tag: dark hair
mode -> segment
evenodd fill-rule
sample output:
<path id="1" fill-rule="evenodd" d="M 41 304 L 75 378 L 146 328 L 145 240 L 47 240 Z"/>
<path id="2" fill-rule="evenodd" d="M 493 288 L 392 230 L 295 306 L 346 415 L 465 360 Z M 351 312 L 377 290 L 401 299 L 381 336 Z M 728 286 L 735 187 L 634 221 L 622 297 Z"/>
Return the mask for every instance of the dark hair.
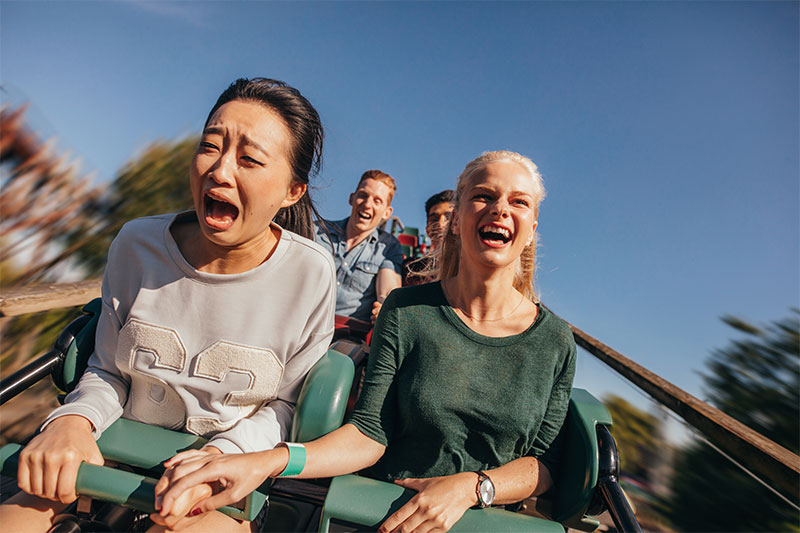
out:
<path id="1" fill-rule="evenodd" d="M 454 201 L 454 190 L 444 190 L 430 197 L 425 203 L 425 210 L 426 218 L 429 213 L 430 209 L 434 206 L 438 204 L 446 202 L 453 203 Z"/>
<path id="2" fill-rule="evenodd" d="M 233 100 L 242 100 L 260 103 L 275 111 L 285 121 L 292 138 L 289 156 L 294 181 L 308 185 L 310 175 L 316 175 L 321 168 L 324 132 L 319 115 L 311 103 L 296 89 L 281 81 L 261 77 L 249 79 L 240 78 L 230 85 L 220 96 L 208 115 L 205 126 L 221 106 Z M 313 240 L 314 230 L 312 215 L 319 217 L 308 192 L 294 205 L 280 209 L 273 220 L 283 228 Z"/>

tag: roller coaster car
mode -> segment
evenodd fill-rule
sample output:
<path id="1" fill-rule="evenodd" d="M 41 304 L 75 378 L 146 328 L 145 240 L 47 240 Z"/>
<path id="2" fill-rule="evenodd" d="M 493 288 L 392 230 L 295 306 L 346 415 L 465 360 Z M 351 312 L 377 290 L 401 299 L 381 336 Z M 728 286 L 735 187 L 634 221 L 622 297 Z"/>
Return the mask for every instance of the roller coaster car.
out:
<path id="1" fill-rule="evenodd" d="M 611 425 L 611 417 L 604 405 L 583 389 L 573 389 L 566 421 L 559 439 L 563 444 L 563 465 L 550 492 L 537 500 L 536 509 L 550 520 L 494 508 L 468 510 L 452 531 L 564 531 L 564 526 L 589 532 L 595 530 L 599 524 L 592 516 L 608 509 L 620 531 L 641 531 L 618 484 L 618 463 L 615 444 L 606 426 Z M 80 496 L 77 514 L 60 517 L 52 531 L 105 531 L 131 528 L 142 514 L 153 512 L 154 485 L 163 470 L 162 463 L 179 451 L 202 447 L 204 438 L 119 418 L 97 441 L 104 458 L 120 466 L 115 468 L 84 463 L 79 469 L 76 490 Z M 221 511 L 236 518 L 253 521 L 269 498 L 269 511 L 264 527 L 267 531 L 327 531 L 335 521 L 337 530 L 375 528 L 414 495 L 413 490 L 355 475 L 345 475 L 329 480 L 269 480 L 244 500 Z M 349 396 L 355 393 L 353 358 L 356 344 L 339 344 L 349 352 L 347 356 L 332 349 L 313 367 L 306 379 L 295 410 L 291 436 L 292 441 L 305 442 L 326 434 L 342 424 Z M 73 321 L 62 333 L 51 351 L 0 383 L 0 405 L 48 374 L 62 391 L 68 392 L 76 385 L 94 347 L 94 334 L 101 302 L 97 298 L 83 308 L 84 314 Z M 0 466 L 4 476 L 15 478 L 20 444 L 8 444 L 0 450 Z M 118 505 L 100 507 L 100 501 Z"/>

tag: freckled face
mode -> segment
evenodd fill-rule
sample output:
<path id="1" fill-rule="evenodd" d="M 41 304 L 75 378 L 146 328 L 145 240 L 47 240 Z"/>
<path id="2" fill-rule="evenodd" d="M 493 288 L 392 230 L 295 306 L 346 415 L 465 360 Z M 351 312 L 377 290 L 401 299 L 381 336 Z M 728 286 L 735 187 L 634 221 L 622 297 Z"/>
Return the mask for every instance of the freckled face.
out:
<path id="1" fill-rule="evenodd" d="M 537 211 L 535 207 L 535 192 L 533 180 L 522 166 L 512 161 L 501 161 L 490 162 L 472 174 L 464 186 L 459 202 L 459 207 L 451 223 L 454 233 L 460 236 L 462 264 L 484 265 L 496 267 L 514 267 L 524 248 L 532 242 L 537 222 Z"/>
<path id="2" fill-rule="evenodd" d="M 356 191 L 350 195 L 349 202 L 352 208 L 349 224 L 359 232 L 370 232 L 390 217 L 393 210 L 390 204 L 392 192 L 388 185 L 379 180 L 371 179 L 364 179 L 359 185 Z"/>
<path id="3" fill-rule="evenodd" d="M 235 100 L 222 105 L 209 120 L 193 158 L 189 181 L 202 234 L 213 244 L 225 247 L 257 246 L 274 244 L 275 237 L 269 229 L 270 223 L 279 209 L 297 202 L 305 191 L 305 184 L 293 183 L 289 155 L 291 135 L 283 119 L 269 107 L 257 102 Z"/>

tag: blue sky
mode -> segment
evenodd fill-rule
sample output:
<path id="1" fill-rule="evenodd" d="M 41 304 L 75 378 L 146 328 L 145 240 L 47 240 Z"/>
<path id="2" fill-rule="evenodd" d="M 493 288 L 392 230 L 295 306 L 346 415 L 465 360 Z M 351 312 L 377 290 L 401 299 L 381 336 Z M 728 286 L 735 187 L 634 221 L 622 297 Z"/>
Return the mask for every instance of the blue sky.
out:
<path id="1" fill-rule="evenodd" d="M 346 198 L 363 170 L 380 167 L 399 180 L 394 211 L 409 225 L 423 226 L 423 200 L 453 183 L 466 162 L 485 150 L 505 148 L 528 155 L 541 167 L 548 193 L 540 214 L 539 288 L 544 302 L 565 318 L 673 383 L 701 396 L 698 372 L 712 349 L 726 345 L 732 333 L 718 318 L 729 313 L 760 323 L 781 318 L 800 305 L 800 178 L 798 2 L 627 3 L 418 3 L 14 2 L 0 2 L 0 74 L 6 103 L 32 102 L 29 118 L 44 136 L 58 136 L 60 147 L 83 159 L 83 168 L 105 181 L 150 142 L 197 133 L 217 95 L 236 77 L 267 76 L 285 80 L 300 89 L 318 108 L 326 128 L 325 164 L 314 194 L 324 216 L 339 219 L 347 214 Z M 637 395 L 583 354 L 576 383 L 597 393 L 618 392 L 645 406 Z"/>

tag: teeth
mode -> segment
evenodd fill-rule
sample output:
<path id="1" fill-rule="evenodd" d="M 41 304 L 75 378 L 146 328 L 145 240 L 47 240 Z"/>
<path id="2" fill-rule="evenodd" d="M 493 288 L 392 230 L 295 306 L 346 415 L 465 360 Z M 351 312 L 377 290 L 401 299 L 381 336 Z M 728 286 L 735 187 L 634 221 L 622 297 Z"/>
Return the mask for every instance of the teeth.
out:
<path id="1" fill-rule="evenodd" d="M 500 234 L 506 238 L 510 238 L 510 231 L 506 228 L 501 227 L 492 225 L 487 225 L 482 228 L 482 231 L 487 231 Z"/>

